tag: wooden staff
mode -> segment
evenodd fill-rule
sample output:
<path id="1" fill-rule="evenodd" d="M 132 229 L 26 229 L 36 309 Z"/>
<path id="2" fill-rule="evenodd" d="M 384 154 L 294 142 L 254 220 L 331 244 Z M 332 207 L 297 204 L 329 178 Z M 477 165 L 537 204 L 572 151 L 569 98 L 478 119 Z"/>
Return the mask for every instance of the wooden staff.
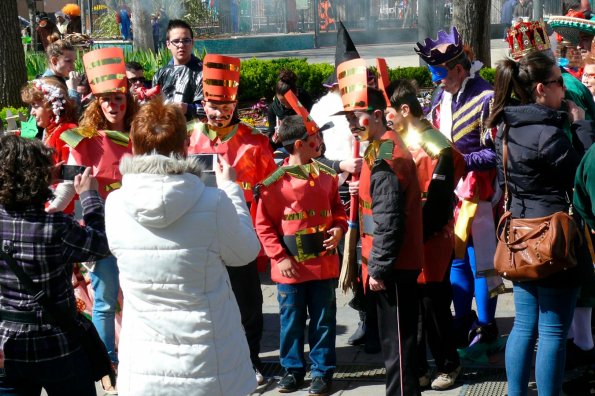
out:
<path id="1" fill-rule="evenodd" d="M 358 273 L 357 251 L 356 251 L 358 231 L 358 209 L 359 203 L 358 194 L 351 194 L 350 201 L 349 225 L 345 240 L 343 256 L 343 259 L 339 281 L 339 285 L 344 293 L 349 289 L 354 290 L 357 281 Z M 353 158 L 359 158 L 359 142 L 356 138 L 353 145 Z M 359 174 L 352 174 L 352 181 L 357 181 L 359 178 Z"/>

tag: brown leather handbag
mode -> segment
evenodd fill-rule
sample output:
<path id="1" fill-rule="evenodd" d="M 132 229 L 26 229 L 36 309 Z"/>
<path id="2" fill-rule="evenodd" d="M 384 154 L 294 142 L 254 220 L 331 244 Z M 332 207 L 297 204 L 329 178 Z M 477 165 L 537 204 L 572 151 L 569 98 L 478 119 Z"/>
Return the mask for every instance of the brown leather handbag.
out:
<path id="1" fill-rule="evenodd" d="M 529 219 L 523 218 L 512 218 L 511 212 L 507 211 L 501 216 L 497 230 L 499 231 L 498 242 L 494 259 L 495 270 L 504 278 L 514 281 L 524 281 L 544 278 L 554 273 L 568 269 L 577 265 L 574 247 L 574 243 L 580 243 L 581 238 L 578 226 L 570 214 L 572 210 L 572 204 L 568 213 L 557 212 L 549 216 Z M 505 208 L 508 202 L 507 168 L 507 143 L 508 125 L 503 133 L 503 169 L 505 180 Z"/>

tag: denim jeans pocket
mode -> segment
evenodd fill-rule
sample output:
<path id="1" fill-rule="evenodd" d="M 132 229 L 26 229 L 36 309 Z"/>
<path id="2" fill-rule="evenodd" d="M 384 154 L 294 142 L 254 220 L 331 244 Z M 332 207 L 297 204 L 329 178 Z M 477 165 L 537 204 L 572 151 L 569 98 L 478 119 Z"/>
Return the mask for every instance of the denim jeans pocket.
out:
<path id="1" fill-rule="evenodd" d="M 298 291 L 296 286 L 287 284 L 277 284 L 278 295 L 277 297 L 279 305 L 282 310 L 282 308 L 295 307 L 297 304 L 297 297 Z"/>

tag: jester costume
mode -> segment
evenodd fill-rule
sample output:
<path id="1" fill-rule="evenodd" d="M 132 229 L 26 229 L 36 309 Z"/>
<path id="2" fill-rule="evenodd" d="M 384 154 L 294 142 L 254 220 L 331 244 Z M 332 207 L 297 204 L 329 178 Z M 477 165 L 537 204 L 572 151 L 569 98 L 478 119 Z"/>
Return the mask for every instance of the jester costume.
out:
<path id="1" fill-rule="evenodd" d="M 453 142 L 454 146 L 463 156 L 466 174 L 457 188 L 459 204 L 455 213 L 455 258 L 452 263 L 451 278 L 459 346 L 463 346 L 483 340 L 494 340 L 497 334 L 495 322 L 496 294 L 504 289 L 502 281 L 493 271 L 493 260 L 496 244 L 496 235 L 493 209 L 497 200 L 494 184 L 496 175 L 496 156 L 493 146 L 493 131 L 483 127 L 488 117 L 494 93 L 492 87 L 476 73 L 466 70 L 468 75 L 456 93 L 452 94 L 440 88 L 433 97 L 428 117 L 434 126 Z M 471 63 L 464 51 L 462 40 L 454 26 L 450 33 L 439 31 L 437 40 L 427 39 L 423 43 L 418 43 L 415 50 L 422 59 L 428 63 L 435 82 L 440 82 L 447 77 L 447 72 L 457 66 Z M 478 312 L 477 319 L 471 308 L 472 300 L 475 295 Z M 481 330 L 489 327 L 490 337 L 484 337 L 486 332 Z"/>

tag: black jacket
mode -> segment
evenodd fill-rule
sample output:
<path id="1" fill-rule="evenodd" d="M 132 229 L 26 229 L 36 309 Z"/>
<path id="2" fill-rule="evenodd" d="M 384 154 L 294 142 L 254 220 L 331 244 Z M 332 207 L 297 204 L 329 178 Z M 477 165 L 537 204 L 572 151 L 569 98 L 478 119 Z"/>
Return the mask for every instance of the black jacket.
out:
<path id="1" fill-rule="evenodd" d="M 267 117 L 269 126 L 268 127 L 268 133 L 269 139 L 272 139 L 277 125 L 277 118 L 281 120 L 288 116 L 297 114 L 291 108 L 287 108 L 280 103 L 280 102 L 275 95 L 272 103 L 269 107 Z M 310 95 L 306 91 L 298 89 L 297 97 L 301 104 L 309 111 L 310 111 L 313 105 L 313 101 Z"/>
<path id="2" fill-rule="evenodd" d="M 159 85 L 167 103 L 185 103 L 188 105 L 186 115 L 187 120 L 205 116 L 204 110 L 202 104 L 203 97 L 202 78 L 202 72 L 203 66 L 201 60 L 192 55 L 190 61 L 184 65 L 174 65 L 173 60 L 166 66 L 158 70 L 153 77 L 153 86 Z"/>
<path id="3" fill-rule="evenodd" d="M 537 104 L 505 107 L 504 122 L 510 126 L 508 133 L 508 151 L 507 170 L 509 201 L 510 210 L 514 218 L 536 218 L 550 215 L 558 211 L 568 211 L 571 200 L 574 177 L 581 157 L 562 128 L 567 116 L 565 112 L 558 112 Z M 589 280 L 593 273 L 592 264 L 582 244 L 576 253 L 580 264 L 573 269 L 539 281 L 543 286 L 573 287 L 581 283 L 581 278 Z M 498 166 L 498 180 L 504 190 L 502 136 L 506 128 L 502 126 L 498 130 L 496 138 L 496 147 Z M 590 133 L 591 122 L 573 125 L 573 133 L 579 134 Z"/>

